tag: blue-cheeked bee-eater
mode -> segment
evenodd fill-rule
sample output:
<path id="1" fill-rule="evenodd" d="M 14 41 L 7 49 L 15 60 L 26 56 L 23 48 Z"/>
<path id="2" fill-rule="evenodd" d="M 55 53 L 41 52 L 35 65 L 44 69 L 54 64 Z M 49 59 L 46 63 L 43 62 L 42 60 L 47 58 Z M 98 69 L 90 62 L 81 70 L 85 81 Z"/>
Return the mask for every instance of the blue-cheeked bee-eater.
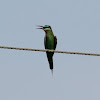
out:
<path id="1" fill-rule="evenodd" d="M 56 36 L 54 36 L 51 26 L 47 25 L 43 26 L 39 26 L 38 30 L 39 29 L 41 29 L 45 31 L 45 35 L 44 40 L 45 49 L 55 50 L 56 48 L 57 43 L 57 39 Z M 51 71 L 53 72 L 53 58 L 54 52 L 48 52 L 47 50 L 46 55 L 47 53 L 47 57 Z"/>

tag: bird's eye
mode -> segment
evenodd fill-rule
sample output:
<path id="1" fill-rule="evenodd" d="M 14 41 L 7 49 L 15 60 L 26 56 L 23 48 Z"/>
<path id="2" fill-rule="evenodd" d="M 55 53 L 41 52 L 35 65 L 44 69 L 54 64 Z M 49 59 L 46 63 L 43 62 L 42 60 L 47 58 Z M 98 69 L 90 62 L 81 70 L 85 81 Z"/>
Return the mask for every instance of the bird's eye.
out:
<path id="1" fill-rule="evenodd" d="M 51 29 L 50 25 L 49 28 Z"/>

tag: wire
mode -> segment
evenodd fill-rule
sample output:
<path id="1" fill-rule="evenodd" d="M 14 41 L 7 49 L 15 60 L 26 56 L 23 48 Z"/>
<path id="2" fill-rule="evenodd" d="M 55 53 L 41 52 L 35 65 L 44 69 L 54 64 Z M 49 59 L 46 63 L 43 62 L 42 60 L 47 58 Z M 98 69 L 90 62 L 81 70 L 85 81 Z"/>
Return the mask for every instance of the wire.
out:
<path id="1" fill-rule="evenodd" d="M 31 51 L 35 51 L 46 52 L 46 51 L 51 52 L 60 53 L 71 54 L 84 55 L 96 56 L 100 56 L 100 54 L 94 53 L 88 53 L 78 52 L 64 51 L 53 50 L 45 49 L 38 49 L 28 48 L 14 47 L 4 46 L 0 46 L 0 48 L 6 49 L 10 49 L 21 50 Z"/>

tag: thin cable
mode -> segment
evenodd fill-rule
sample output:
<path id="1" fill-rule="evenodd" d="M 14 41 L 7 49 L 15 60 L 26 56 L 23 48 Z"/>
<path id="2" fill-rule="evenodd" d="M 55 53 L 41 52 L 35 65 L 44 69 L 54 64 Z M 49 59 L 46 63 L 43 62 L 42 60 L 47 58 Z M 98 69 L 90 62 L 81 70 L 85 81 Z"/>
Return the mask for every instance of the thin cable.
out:
<path id="1" fill-rule="evenodd" d="M 53 50 L 43 49 L 38 49 L 28 48 L 14 47 L 4 46 L 0 46 L 0 48 L 6 49 L 10 49 L 21 50 L 31 51 L 35 51 L 46 52 L 46 51 L 51 52 L 60 53 L 71 54 L 84 55 L 96 56 L 100 56 L 100 54 L 94 53 L 88 53 L 78 52 L 64 51 Z"/>

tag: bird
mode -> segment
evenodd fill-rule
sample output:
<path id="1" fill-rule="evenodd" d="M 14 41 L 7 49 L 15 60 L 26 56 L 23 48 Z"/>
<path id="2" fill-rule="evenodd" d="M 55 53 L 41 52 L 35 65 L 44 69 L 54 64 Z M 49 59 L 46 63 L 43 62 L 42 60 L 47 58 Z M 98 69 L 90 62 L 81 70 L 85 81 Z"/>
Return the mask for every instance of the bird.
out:
<path id="1" fill-rule="evenodd" d="M 45 49 L 55 50 L 57 45 L 57 40 L 56 36 L 54 36 L 51 26 L 47 25 L 42 26 L 38 25 L 39 28 L 36 29 L 40 29 L 44 30 L 45 33 L 44 42 Z M 53 58 L 54 52 L 50 52 L 46 51 L 47 57 L 49 64 L 49 66 L 53 74 Z"/>

